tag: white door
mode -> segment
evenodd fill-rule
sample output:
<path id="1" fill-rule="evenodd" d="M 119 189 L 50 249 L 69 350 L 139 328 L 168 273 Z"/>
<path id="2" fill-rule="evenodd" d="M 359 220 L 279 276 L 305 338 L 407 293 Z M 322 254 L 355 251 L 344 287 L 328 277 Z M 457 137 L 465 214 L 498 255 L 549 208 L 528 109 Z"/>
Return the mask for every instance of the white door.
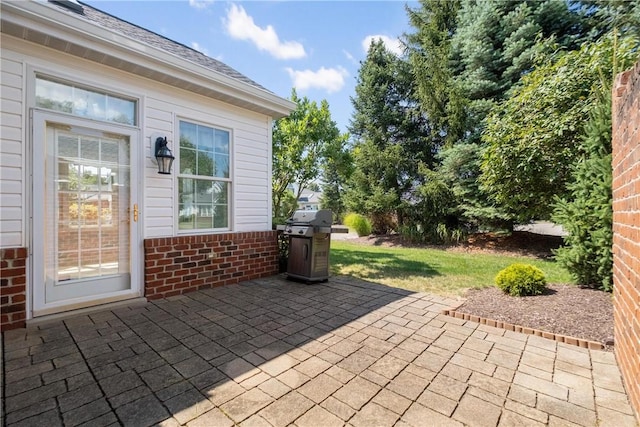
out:
<path id="1" fill-rule="evenodd" d="M 141 295 L 141 285 L 137 279 L 138 263 L 138 208 L 136 202 L 135 156 L 138 137 L 137 131 L 115 125 L 35 111 L 33 123 L 33 256 L 34 316 L 94 305 Z"/>

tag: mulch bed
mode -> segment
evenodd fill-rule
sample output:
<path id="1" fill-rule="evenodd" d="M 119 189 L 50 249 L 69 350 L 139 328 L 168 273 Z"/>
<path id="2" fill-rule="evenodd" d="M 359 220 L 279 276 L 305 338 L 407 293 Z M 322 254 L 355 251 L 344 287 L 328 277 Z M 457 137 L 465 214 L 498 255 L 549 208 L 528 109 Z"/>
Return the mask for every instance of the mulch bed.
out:
<path id="1" fill-rule="evenodd" d="M 468 239 L 457 244 L 445 245 L 428 245 L 410 242 L 404 239 L 399 234 L 379 235 L 374 235 L 349 239 L 350 242 L 386 247 L 420 247 L 441 249 L 458 252 L 473 252 L 492 253 L 510 256 L 529 256 L 541 258 L 549 258 L 553 256 L 552 251 L 563 244 L 562 238 L 558 236 L 548 236 L 535 234 L 523 231 L 515 231 L 510 234 L 482 233 L 471 234 Z"/>
<path id="2" fill-rule="evenodd" d="M 548 286 L 547 292 L 537 296 L 515 297 L 507 295 L 497 288 L 471 289 L 465 294 L 465 301 L 456 311 L 469 314 L 562 335 L 602 343 L 607 349 L 611 348 L 613 337 L 613 318 L 612 295 L 603 291 L 571 285 L 554 284 Z"/>
<path id="3" fill-rule="evenodd" d="M 471 289 L 465 294 L 465 302 L 456 311 L 476 316 L 585 340 L 601 342 L 607 350 L 612 350 L 613 336 L 613 318 L 612 295 L 599 290 L 567 284 L 551 284 L 545 294 L 537 296 L 512 297 L 495 288 Z M 537 235 L 527 232 L 514 232 L 510 235 L 499 235 L 491 233 L 481 233 L 470 236 L 468 240 L 456 245 L 430 247 L 453 251 L 481 253 L 496 253 L 508 256 L 528 256 L 542 258 L 552 258 L 554 249 L 562 245 L 562 237 Z M 380 246 L 427 247 L 404 241 L 397 235 L 363 237 L 351 240 L 357 243 Z"/>

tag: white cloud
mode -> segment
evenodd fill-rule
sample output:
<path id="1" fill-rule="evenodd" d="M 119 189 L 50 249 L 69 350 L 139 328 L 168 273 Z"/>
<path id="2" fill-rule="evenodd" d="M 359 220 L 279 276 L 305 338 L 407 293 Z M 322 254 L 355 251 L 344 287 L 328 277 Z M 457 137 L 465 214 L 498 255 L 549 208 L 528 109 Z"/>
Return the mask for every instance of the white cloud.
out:
<path id="1" fill-rule="evenodd" d="M 285 68 L 292 80 L 294 87 L 299 90 L 305 90 L 311 88 L 323 89 L 330 93 L 336 92 L 342 89 L 345 83 L 345 79 L 349 74 L 346 69 L 341 67 L 335 68 L 329 68 L 321 67 L 318 71 L 308 70 L 294 70 L 290 68 Z"/>
<path id="2" fill-rule="evenodd" d="M 343 49 L 343 52 L 347 59 L 351 62 L 355 64 L 357 64 L 357 60 L 355 58 L 350 52 L 345 49 Z"/>
<path id="3" fill-rule="evenodd" d="M 213 0 L 189 0 L 189 5 L 194 8 L 202 10 L 203 9 L 205 9 L 213 3 Z"/>
<path id="4" fill-rule="evenodd" d="M 208 53 L 207 49 L 199 45 L 200 44 L 196 42 L 192 42 L 191 45 L 192 48 L 206 55 L 208 55 Z"/>
<path id="5" fill-rule="evenodd" d="M 364 38 L 362 42 L 363 51 L 368 52 L 369 48 L 373 39 L 378 39 L 382 40 L 383 44 L 385 45 L 386 49 L 399 56 L 403 53 L 403 46 L 398 38 L 392 38 L 388 36 L 384 35 L 369 35 Z"/>
<path id="6" fill-rule="evenodd" d="M 247 14 L 243 7 L 232 4 L 224 21 L 226 29 L 230 36 L 236 39 L 251 41 L 258 49 L 266 51 L 277 59 L 293 59 L 305 57 L 306 53 L 304 47 L 299 42 L 293 41 L 289 41 L 281 42 L 276 32 L 273 27 L 269 25 L 263 29 L 255 24 L 253 18 Z"/>

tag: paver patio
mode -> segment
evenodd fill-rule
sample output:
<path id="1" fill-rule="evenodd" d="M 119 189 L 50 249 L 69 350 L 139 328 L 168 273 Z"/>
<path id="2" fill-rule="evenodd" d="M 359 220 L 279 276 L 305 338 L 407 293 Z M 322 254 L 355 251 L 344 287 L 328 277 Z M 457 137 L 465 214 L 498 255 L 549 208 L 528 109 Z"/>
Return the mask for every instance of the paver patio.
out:
<path id="1" fill-rule="evenodd" d="M 165 300 L 99 311 L 30 326 L 3 334 L 3 424 L 10 426 L 102 425 L 221 426 L 415 426 L 447 425 L 494 426 L 578 425 L 583 426 L 637 426 L 612 353 L 566 345 L 539 337 L 507 331 L 439 314 L 456 302 L 441 297 L 397 289 L 345 277 L 335 277 L 322 284 L 306 285 L 276 277 L 200 291 Z"/>

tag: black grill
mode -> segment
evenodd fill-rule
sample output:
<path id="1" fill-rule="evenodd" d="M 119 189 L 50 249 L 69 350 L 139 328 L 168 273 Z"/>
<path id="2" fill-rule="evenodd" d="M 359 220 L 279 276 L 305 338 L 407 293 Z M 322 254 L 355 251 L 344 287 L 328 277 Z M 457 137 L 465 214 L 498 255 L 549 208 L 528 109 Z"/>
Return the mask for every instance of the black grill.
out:
<path id="1" fill-rule="evenodd" d="M 332 229 L 332 211 L 324 209 L 315 211 L 298 210 L 287 220 L 285 225 L 278 227 L 285 235 L 289 236 L 289 252 L 287 266 L 287 277 L 303 280 L 308 282 L 325 281 L 329 278 L 329 261 L 330 239 L 332 230 L 339 233 L 341 229 Z"/>

